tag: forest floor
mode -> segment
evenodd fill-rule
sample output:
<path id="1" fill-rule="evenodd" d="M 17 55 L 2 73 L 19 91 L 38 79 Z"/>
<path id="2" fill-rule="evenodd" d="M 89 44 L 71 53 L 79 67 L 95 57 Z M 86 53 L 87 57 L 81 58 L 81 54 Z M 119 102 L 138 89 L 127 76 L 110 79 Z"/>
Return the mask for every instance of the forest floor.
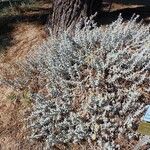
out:
<path id="1" fill-rule="evenodd" d="M 13 21 L 9 19 L 9 23 L 5 22 L 5 25 L 0 17 L 0 70 L 4 66 L 12 63 L 19 59 L 23 59 L 27 54 L 30 51 L 42 43 L 43 40 L 47 37 L 45 29 L 46 18 L 49 12 L 49 5 L 45 5 L 43 10 L 41 6 L 41 11 L 34 11 L 34 13 L 30 12 L 24 13 L 21 18 L 19 17 L 19 21 L 17 20 Z M 10 96 L 13 91 L 10 87 L 0 85 L 0 150 L 42 150 L 42 144 L 38 143 L 34 144 L 29 143 L 26 139 L 27 131 L 25 127 L 24 118 L 26 111 L 29 107 L 28 105 L 24 104 L 21 100 L 13 101 Z M 111 12 L 105 13 L 106 17 L 101 19 L 102 24 L 107 24 L 111 22 L 116 19 L 119 13 L 123 12 L 123 15 L 128 18 L 134 13 L 141 14 L 142 19 L 147 23 L 149 23 L 150 12 L 148 7 L 139 5 L 130 5 L 114 3 Z"/>

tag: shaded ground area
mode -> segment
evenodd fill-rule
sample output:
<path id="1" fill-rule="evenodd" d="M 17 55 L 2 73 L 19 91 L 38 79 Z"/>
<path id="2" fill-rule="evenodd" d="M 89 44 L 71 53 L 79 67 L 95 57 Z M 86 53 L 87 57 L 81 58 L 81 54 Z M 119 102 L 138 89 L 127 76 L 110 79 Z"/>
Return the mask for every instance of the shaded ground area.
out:
<path id="1" fill-rule="evenodd" d="M 2 60 L 3 63 L 9 63 L 14 60 L 19 59 L 23 57 L 25 57 L 28 52 L 29 51 L 33 49 L 38 45 L 45 39 L 46 35 L 43 28 L 45 28 L 42 25 L 26 23 L 20 23 L 16 24 L 11 35 L 14 38 L 9 41 L 11 45 L 7 46 L 6 53 L 4 54 L 4 58 Z"/>
<path id="2" fill-rule="evenodd" d="M 21 29 L 18 30 L 18 28 L 21 28 L 23 23 L 24 24 L 34 26 L 33 29 L 34 31 L 34 27 L 37 28 L 35 27 L 39 28 L 41 26 L 43 29 L 44 32 L 44 26 L 46 23 L 48 15 L 50 14 L 52 10 L 51 9 L 50 10 L 51 6 L 50 4 L 44 4 L 42 5 L 37 7 L 29 8 L 25 8 L 23 9 L 24 11 L 17 14 L 4 16 L 0 16 L 0 53 L 2 52 L 6 53 L 9 51 L 9 47 L 12 47 L 14 44 L 16 47 L 16 43 L 18 43 L 19 42 L 14 40 L 16 40 L 14 34 L 15 32 L 15 35 L 18 34 L 20 34 L 20 38 L 22 33 L 23 35 L 27 29 L 28 30 L 27 28 L 21 31 Z M 34 34 L 35 35 L 36 33 L 39 34 L 37 30 Z M 21 37 L 20 41 L 22 39 Z M 27 40 L 26 43 L 28 42 Z"/>
<path id="3" fill-rule="evenodd" d="M 113 2 L 110 10 L 109 12 L 107 7 L 106 10 L 107 11 L 102 12 L 98 17 L 97 15 L 96 21 L 97 21 L 99 25 L 104 25 L 109 24 L 116 20 L 118 17 L 120 13 L 125 21 L 129 20 L 133 15 L 133 14 L 138 15 L 140 16 L 138 20 L 136 21 L 139 21 L 144 20 L 142 21 L 146 24 L 150 23 L 150 1 L 148 0 L 116 0 L 112 0 Z"/>

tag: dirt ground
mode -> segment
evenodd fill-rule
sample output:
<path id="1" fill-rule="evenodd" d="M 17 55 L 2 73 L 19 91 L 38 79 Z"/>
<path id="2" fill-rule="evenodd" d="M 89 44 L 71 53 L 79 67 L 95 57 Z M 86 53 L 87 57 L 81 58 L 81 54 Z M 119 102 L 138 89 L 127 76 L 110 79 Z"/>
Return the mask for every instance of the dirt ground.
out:
<path id="1" fill-rule="evenodd" d="M 25 113 L 28 107 L 18 100 L 18 102 L 14 101 L 13 102 L 9 96 L 13 90 L 7 86 L 2 86 L 1 84 L 0 89 L 0 150 L 24 150 L 35 149 L 35 146 L 33 149 L 31 143 L 30 145 L 26 139 L 26 132 L 24 120 Z M 15 62 L 17 60 L 24 58 L 29 51 L 33 49 L 41 43 L 45 38 L 45 34 L 42 26 L 25 23 L 21 23 L 23 24 L 17 24 L 12 34 L 13 38 L 14 38 L 12 42 L 14 43 L 13 45 L 7 48 L 7 52 L 2 58 L 1 56 L 1 61 L 0 66 L 1 66 Z"/>
<path id="2" fill-rule="evenodd" d="M 15 91 L 8 86 L 1 85 L 0 83 L 0 150 L 40 150 L 42 149 L 40 145 L 43 145 L 40 143 L 36 144 L 30 143 L 27 139 L 27 129 L 24 127 L 26 126 L 25 121 L 25 116 L 27 111 L 30 107 L 23 102 L 22 103 L 21 99 L 15 100 L 14 101 L 12 97 L 9 96 Z M 25 58 L 25 57 L 29 51 L 31 51 L 40 45 L 42 42 L 46 37 L 45 29 L 45 25 L 41 21 L 40 15 L 36 15 L 35 19 L 31 20 L 26 19 L 22 21 L 18 21 L 8 24 L 2 28 L 1 26 L 0 31 L 0 44 L 3 48 L 0 52 L 0 68 L 9 64 L 11 64 L 18 60 Z M 36 22 L 36 18 L 40 20 Z M 1 68 L 0 71 L 1 73 Z"/>
<path id="3" fill-rule="evenodd" d="M 43 27 L 44 26 L 40 25 L 25 23 L 19 23 L 15 25 L 15 28 L 12 34 L 10 35 L 14 38 L 13 39 L 11 42 L 12 46 L 11 46 L 7 48 L 7 52 L 4 57 L 3 62 L 4 63 L 11 62 L 9 61 L 14 61 L 26 56 L 26 55 L 29 51 L 33 49 L 41 43 L 46 37 L 46 35 L 43 29 Z M 15 53 L 15 57 L 14 55 Z"/>
<path id="4" fill-rule="evenodd" d="M 37 143 L 31 144 L 27 139 L 27 131 L 24 119 L 26 115 L 26 112 L 30 107 L 23 104 L 20 99 L 16 101 L 13 101 L 8 97 L 12 91 L 14 90 L 9 87 L 0 85 L 0 150 L 42 150 L 42 143 Z M 0 53 L 0 66 L 1 66 L 15 62 L 16 60 L 24 58 L 27 54 L 30 51 L 42 43 L 43 39 L 45 39 L 47 35 L 46 36 L 45 29 L 45 25 L 27 21 L 25 22 L 16 22 L 12 24 L 13 28 L 13 30 L 5 35 L 1 31 L 0 38 L 10 38 L 9 44 L 6 48 L 5 46 L 5 51 Z M 122 12 L 119 10 L 127 11 L 132 10 L 131 13 L 135 11 L 142 13 L 144 8 L 144 12 L 143 17 L 148 20 L 150 15 L 147 7 L 139 9 L 141 6 L 134 5 L 130 6 L 123 4 L 119 4 L 117 3 L 112 5 L 112 9 L 110 13 L 114 13 L 115 11 L 119 11 L 116 13 Z M 109 16 L 113 14 L 106 14 L 107 18 L 105 21 L 108 22 L 112 22 L 112 17 Z M 1 43 L 4 39 L 2 41 L 0 40 Z M 130 15 L 132 14 L 127 14 Z"/>

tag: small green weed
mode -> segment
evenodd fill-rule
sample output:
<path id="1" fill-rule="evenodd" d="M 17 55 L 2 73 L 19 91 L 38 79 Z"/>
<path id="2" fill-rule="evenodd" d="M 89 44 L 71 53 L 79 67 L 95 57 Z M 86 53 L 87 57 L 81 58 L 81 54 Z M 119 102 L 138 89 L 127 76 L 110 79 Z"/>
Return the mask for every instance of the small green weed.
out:
<path id="1" fill-rule="evenodd" d="M 23 104 L 24 105 L 30 106 L 32 102 L 31 103 L 31 99 L 30 94 L 28 90 L 24 90 L 21 95 L 21 101 Z"/>
<path id="2" fill-rule="evenodd" d="M 7 97 L 8 100 L 15 101 L 17 98 L 17 94 L 15 92 L 11 92 Z"/>

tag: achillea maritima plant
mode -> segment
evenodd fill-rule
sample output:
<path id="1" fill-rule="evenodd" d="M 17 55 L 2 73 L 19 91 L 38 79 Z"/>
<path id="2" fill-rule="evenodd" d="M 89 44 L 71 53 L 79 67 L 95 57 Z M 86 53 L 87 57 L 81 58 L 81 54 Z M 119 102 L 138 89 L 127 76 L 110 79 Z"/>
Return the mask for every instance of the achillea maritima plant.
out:
<path id="1" fill-rule="evenodd" d="M 59 38 L 51 37 L 37 50 L 26 60 L 27 70 L 30 71 L 36 68 L 38 75 L 38 82 L 39 88 L 38 92 L 32 92 L 32 96 L 35 102 L 31 115 L 29 118 L 31 133 L 30 139 L 44 140 L 46 143 L 46 148 L 52 147 L 54 145 L 75 142 L 80 143 L 84 140 L 90 141 L 94 141 L 99 149 L 121 149 L 122 145 L 116 142 L 123 137 L 126 142 L 133 140 L 136 143 L 141 136 L 136 132 L 138 124 L 148 102 L 150 90 L 150 80 L 149 76 L 150 72 L 150 36 L 149 32 L 150 26 L 145 26 L 140 23 L 136 23 L 137 16 L 124 24 L 121 15 L 115 22 L 105 27 L 97 27 L 93 25 L 94 29 L 90 30 L 88 21 L 84 29 L 80 30 L 77 28 L 74 36 L 70 37 L 66 32 L 61 33 Z"/>

